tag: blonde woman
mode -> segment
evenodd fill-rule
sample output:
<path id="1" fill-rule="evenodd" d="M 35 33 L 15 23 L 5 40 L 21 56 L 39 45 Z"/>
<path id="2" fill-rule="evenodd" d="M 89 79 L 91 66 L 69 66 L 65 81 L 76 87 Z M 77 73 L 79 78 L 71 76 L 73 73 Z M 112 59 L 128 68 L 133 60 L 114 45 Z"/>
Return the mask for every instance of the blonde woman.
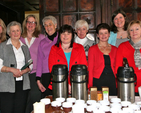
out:
<path id="1" fill-rule="evenodd" d="M 6 39 L 6 26 L 3 20 L 0 18 L 0 43 L 5 41 Z"/>
<path id="2" fill-rule="evenodd" d="M 141 81 L 140 83 L 141 79 L 141 21 L 137 20 L 134 20 L 130 22 L 127 29 L 128 35 L 129 38 L 130 36 L 130 40 L 123 43 L 119 45 L 117 52 L 116 63 L 116 70 L 121 66 L 123 65 L 123 58 L 127 58 L 129 66 L 132 67 L 133 67 L 135 73 L 137 77 L 137 83 L 135 87 L 135 94 L 138 95 L 138 87 L 141 86 Z"/>
<path id="3" fill-rule="evenodd" d="M 23 22 L 23 26 L 22 24 L 23 30 L 22 37 L 20 38 L 22 42 L 28 46 L 31 56 L 31 57 L 33 61 L 33 69 L 30 73 L 29 77 L 30 79 L 30 83 L 31 89 L 29 93 L 29 97 L 28 99 L 26 113 L 30 113 L 33 109 L 33 103 L 35 103 L 35 102 L 40 100 L 41 96 L 41 92 L 38 87 L 36 81 L 36 74 L 37 60 L 38 46 L 41 40 L 45 38 L 45 35 L 41 34 L 40 33 L 40 27 L 38 19 L 35 15 L 28 15 Z"/>

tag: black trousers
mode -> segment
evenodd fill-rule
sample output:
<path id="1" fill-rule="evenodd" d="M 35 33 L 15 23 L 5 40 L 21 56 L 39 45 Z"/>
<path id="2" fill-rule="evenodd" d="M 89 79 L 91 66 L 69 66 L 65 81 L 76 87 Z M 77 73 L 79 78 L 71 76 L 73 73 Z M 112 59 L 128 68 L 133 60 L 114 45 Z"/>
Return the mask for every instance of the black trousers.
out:
<path id="1" fill-rule="evenodd" d="M 15 84 L 15 93 L 4 92 L 0 92 L 0 105 L 1 113 L 25 113 L 25 111 L 27 100 L 29 90 L 23 90 L 23 82 L 21 81 L 16 81 Z"/>
<path id="2" fill-rule="evenodd" d="M 41 98 L 41 92 L 38 87 L 36 80 L 36 73 L 32 73 L 34 74 L 29 74 L 30 84 L 31 88 L 29 92 L 28 97 L 26 109 L 26 113 L 31 113 L 31 112 L 33 109 L 33 105 L 35 102 L 39 102 Z"/>
<path id="3" fill-rule="evenodd" d="M 41 81 L 43 85 L 46 89 L 46 91 L 42 93 L 42 96 L 40 97 L 44 98 L 45 96 L 52 95 L 52 89 L 51 91 L 48 87 L 51 80 L 51 73 L 43 73 L 41 79 Z"/>

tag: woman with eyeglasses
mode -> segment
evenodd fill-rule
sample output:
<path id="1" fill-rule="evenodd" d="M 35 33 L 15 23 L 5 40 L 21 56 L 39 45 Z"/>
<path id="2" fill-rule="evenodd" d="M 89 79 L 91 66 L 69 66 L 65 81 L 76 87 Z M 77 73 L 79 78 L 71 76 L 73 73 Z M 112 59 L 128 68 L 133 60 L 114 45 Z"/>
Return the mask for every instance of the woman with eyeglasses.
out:
<path id="1" fill-rule="evenodd" d="M 37 58 L 38 46 L 41 40 L 45 38 L 45 35 L 41 34 L 40 33 L 40 27 L 38 19 L 35 15 L 28 15 L 23 22 L 22 26 L 23 28 L 23 30 L 22 37 L 20 38 L 22 42 L 28 46 L 31 56 L 31 58 L 33 61 L 33 70 L 31 71 L 29 76 L 30 80 L 31 89 L 29 93 L 29 96 L 27 104 L 26 113 L 30 113 L 33 109 L 33 103 L 34 103 L 38 101 L 40 101 L 41 97 L 41 92 L 38 87 L 36 81 L 36 72 Z"/>

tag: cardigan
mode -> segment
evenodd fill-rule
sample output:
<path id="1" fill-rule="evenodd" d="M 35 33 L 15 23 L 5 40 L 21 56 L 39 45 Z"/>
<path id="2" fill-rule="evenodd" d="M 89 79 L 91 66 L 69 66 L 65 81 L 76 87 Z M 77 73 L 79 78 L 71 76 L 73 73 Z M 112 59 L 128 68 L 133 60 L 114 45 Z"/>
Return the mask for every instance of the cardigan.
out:
<path id="1" fill-rule="evenodd" d="M 54 44 L 56 44 L 58 37 L 58 32 L 57 35 L 52 42 L 48 37 L 47 37 L 40 41 L 40 43 L 38 47 L 37 63 L 36 77 L 41 77 L 42 73 L 49 73 L 48 60 L 49 55 L 51 48 Z"/>
<path id="2" fill-rule="evenodd" d="M 89 79 L 89 87 L 93 86 L 93 78 L 95 78 L 99 79 L 102 73 L 105 66 L 104 56 L 102 55 L 104 55 L 99 49 L 97 44 L 92 46 L 91 46 L 88 53 L 88 63 Z M 111 62 L 111 67 L 113 71 L 114 74 L 115 72 L 115 67 L 116 53 L 117 49 L 116 47 L 111 45 L 111 53 L 110 51 L 109 55 Z"/>
<path id="3" fill-rule="evenodd" d="M 138 87 L 141 86 L 141 69 L 137 69 L 139 68 L 135 66 L 134 57 L 134 53 L 135 49 L 133 48 L 129 42 L 130 41 L 127 41 L 119 45 L 117 52 L 116 61 L 116 72 L 117 74 L 118 67 L 123 66 L 123 59 L 124 57 L 127 58 L 129 66 L 132 67 L 133 67 L 135 73 L 137 77 L 137 83 L 135 87 L 135 92 L 138 92 Z M 140 48 L 140 52 L 141 54 L 141 50 Z"/>
<path id="4" fill-rule="evenodd" d="M 41 40 L 45 38 L 45 35 L 41 34 L 40 33 L 39 37 L 36 38 L 33 43 L 30 47 L 29 49 L 31 57 L 31 58 L 33 61 L 33 68 L 31 72 L 29 73 L 36 73 L 37 61 L 37 60 L 38 46 Z M 21 37 L 20 39 L 26 46 L 25 38 Z"/>
<path id="5" fill-rule="evenodd" d="M 11 66 L 11 64 L 15 64 L 13 65 L 12 66 L 13 68 L 17 68 L 17 65 L 15 56 L 12 45 L 10 44 L 7 45 L 7 43 L 6 45 L 7 41 L 3 42 L 0 45 L 0 59 L 4 60 L 3 61 L 3 65 L 8 67 L 12 67 Z M 1 72 L 0 75 L 0 92 L 7 92 L 14 93 L 15 91 L 15 76 L 14 78 L 13 73 L 9 72 L 5 73 L 6 72 Z M 29 77 L 28 73 L 24 73 L 26 74 L 23 74 L 23 90 L 31 89 L 30 88 L 30 84 Z M 22 45 L 21 47 L 23 51 L 25 58 L 25 64 L 29 61 L 31 57 L 30 58 L 30 53 L 28 47 L 26 45 Z"/>

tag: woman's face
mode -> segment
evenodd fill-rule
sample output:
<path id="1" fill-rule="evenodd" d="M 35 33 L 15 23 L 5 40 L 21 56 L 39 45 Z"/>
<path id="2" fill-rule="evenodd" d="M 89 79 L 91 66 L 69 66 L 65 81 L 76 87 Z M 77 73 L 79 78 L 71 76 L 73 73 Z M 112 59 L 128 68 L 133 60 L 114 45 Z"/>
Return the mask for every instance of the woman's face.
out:
<path id="1" fill-rule="evenodd" d="M 32 32 L 34 32 L 36 27 L 36 22 L 34 18 L 33 17 L 29 17 L 27 20 L 26 25 L 27 31 Z"/>
<path id="2" fill-rule="evenodd" d="M 62 44 L 70 44 L 71 42 L 72 37 L 72 33 L 70 33 L 66 31 L 67 32 L 61 33 L 60 37 Z"/>
<path id="3" fill-rule="evenodd" d="M 85 38 L 88 31 L 86 27 L 84 26 L 80 28 L 77 28 L 76 32 L 78 37 L 81 39 Z"/>
<path id="4" fill-rule="evenodd" d="M 120 13 L 116 15 L 114 19 L 114 23 L 117 28 L 124 28 L 125 21 L 125 17 Z"/>
<path id="5" fill-rule="evenodd" d="M 129 33 L 132 40 L 138 40 L 139 39 L 140 41 L 141 37 L 141 26 L 139 24 L 135 23 L 136 24 L 131 25 L 129 29 Z"/>
<path id="6" fill-rule="evenodd" d="M 51 21 L 53 20 L 48 20 L 44 22 L 44 26 L 45 30 L 49 36 L 53 35 L 56 31 L 57 25 L 53 25 L 55 24 Z"/>
<path id="7" fill-rule="evenodd" d="M 108 42 L 108 41 L 110 34 L 107 29 L 100 29 L 98 34 L 96 35 L 98 36 L 100 41 L 104 42 Z"/>
<path id="8" fill-rule="evenodd" d="M 19 40 L 19 39 L 21 35 L 20 27 L 17 25 L 13 26 L 10 27 L 10 31 L 9 35 L 12 40 Z"/>

